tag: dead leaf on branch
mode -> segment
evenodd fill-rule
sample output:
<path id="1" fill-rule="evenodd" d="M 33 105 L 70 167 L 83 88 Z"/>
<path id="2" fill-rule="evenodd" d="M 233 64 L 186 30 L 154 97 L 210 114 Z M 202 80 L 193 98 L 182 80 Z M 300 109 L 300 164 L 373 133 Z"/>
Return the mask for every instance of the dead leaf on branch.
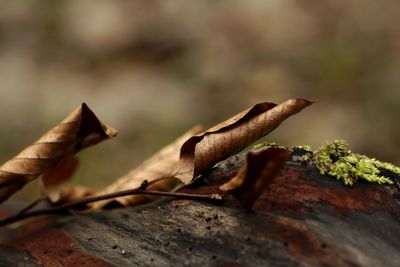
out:
<path id="1" fill-rule="evenodd" d="M 182 186 L 189 183 L 197 176 L 220 161 L 236 153 L 270 132 L 288 117 L 300 111 L 313 103 L 303 99 L 291 99 L 279 105 L 267 102 L 258 104 L 203 132 L 198 127 L 190 130 L 171 144 L 162 149 L 149 159 L 104 189 L 94 194 L 92 190 L 78 190 L 85 195 L 100 196 L 140 187 L 144 180 L 151 182 L 162 177 L 166 178 L 150 185 L 146 190 L 173 191 Z M 134 195 L 99 201 L 90 205 L 93 210 L 117 203 L 123 206 L 131 205 L 149 201 L 155 197 L 144 195 Z M 61 202 L 68 200 L 75 200 L 81 198 L 83 194 L 77 194 L 69 187 L 58 195 L 51 197 Z"/>
<path id="2" fill-rule="evenodd" d="M 299 112 L 306 107 L 314 103 L 304 99 L 290 99 L 278 105 L 266 102 L 258 104 L 213 127 L 206 131 L 192 137 L 183 144 L 181 149 L 180 160 L 176 177 L 188 184 L 199 175 L 219 162 L 240 151 L 272 131 L 282 123 L 287 118 Z"/>
<path id="3" fill-rule="evenodd" d="M 170 191 L 174 191 L 184 184 L 188 184 L 198 175 L 220 161 L 236 153 L 270 132 L 288 117 L 300 111 L 313 103 L 303 99 L 291 99 L 279 105 L 272 103 L 260 103 L 207 130 L 202 132 L 198 127 L 190 130 L 171 144 L 162 149 L 153 156 L 109 186 L 94 195 L 98 196 L 117 192 L 139 187 L 144 180 L 152 181 L 161 177 L 167 177 L 167 178 L 149 186 L 147 190 Z M 151 196 L 141 195 L 132 195 L 96 202 L 91 205 L 92 209 L 97 209 L 115 204 L 126 206 L 146 202 L 155 198 Z"/>
<path id="4" fill-rule="evenodd" d="M 0 203 L 4 201 L 21 188 L 27 183 L 35 179 L 52 168 L 56 168 L 59 162 L 65 158 L 70 156 L 87 147 L 98 143 L 106 139 L 114 137 L 117 133 L 116 130 L 101 122 L 84 102 L 81 106 L 76 109 L 60 123 L 46 133 L 38 140 L 34 143 L 26 148 L 13 158 L 0 166 Z M 48 175 L 49 183 L 54 183 L 56 179 Z M 65 179 L 65 177 L 57 177 L 60 179 Z M 55 169 L 51 171 L 56 173 Z"/>
<path id="5" fill-rule="evenodd" d="M 144 180 L 150 181 L 162 177 L 169 177 L 169 179 L 162 180 L 149 186 L 147 190 L 171 191 L 176 190 L 180 184 L 188 184 L 198 175 L 220 161 L 238 152 L 273 130 L 288 117 L 300 111 L 313 103 L 303 99 L 291 99 L 279 105 L 272 103 L 260 103 L 201 133 L 199 128 L 191 129 L 181 137 L 171 144 L 159 151 L 155 155 L 109 186 L 95 195 L 101 195 L 108 194 L 139 187 Z M 120 197 L 114 200 L 108 200 L 97 202 L 92 204 L 92 209 L 97 209 L 115 202 L 123 206 L 136 204 L 148 201 L 155 197 L 143 195 L 130 196 Z"/>
<path id="6" fill-rule="evenodd" d="M 249 152 L 247 155 L 246 161 L 237 174 L 231 180 L 220 186 L 220 189 L 224 191 L 230 191 L 246 208 L 250 209 L 263 191 L 268 187 L 268 185 L 279 172 L 286 162 L 290 153 L 290 150 L 285 148 L 272 147 L 258 152 Z"/>
<path id="7" fill-rule="evenodd" d="M 88 188 L 71 185 L 62 189 L 57 196 L 51 198 L 57 205 L 50 208 L 15 215 L 0 221 L 3 225 L 40 214 L 44 214 L 89 206 L 93 209 L 101 208 L 115 203 L 124 206 L 146 202 L 154 198 L 148 195 L 165 196 L 175 196 L 211 200 L 220 199 L 221 195 L 228 191 L 232 192 L 245 206 L 250 208 L 271 179 L 275 176 L 287 159 L 288 151 L 273 147 L 265 152 L 254 153 L 250 152 L 244 165 L 239 174 L 219 188 L 220 181 L 212 186 L 219 196 L 179 192 L 175 193 L 170 193 L 190 183 L 199 175 L 219 162 L 240 151 L 273 130 L 289 117 L 299 112 L 313 103 L 304 99 L 291 99 L 279 105 L 271 103 L 260 103 L 209 129 L 200 133 L 201 129 L 195 128 L 190 130 L 171 144 L 162 149 L 152 157 L 109 186 L 97 193 Z M 51 170 L 54 166 L 65 168 L 63 172 L 72 173 L 76 165 L 73 161 L 60 161 L 81 149 L 115 135 L 116 131 L 101 123 L 89 109 L 83 104 L 82 108 L 72 113 L 68 118 L 51 130 L 34 144 L 23 151 L 16 157 L 0 167 L 0 197 L 6 198 L 25 184 L 39 175 L 48 172 L 45 176 L 48 185 L 65 179 L 65 174 L 58 177 Z M 6 167 L 12 166 L 13 160 L 20 160 L 21 166 L 17 164 L 24 172 L 8 172 Z M 39 202 L 35 201 L 29 208 Z M 7 175 L 15 179 L 10 179 Z"/>

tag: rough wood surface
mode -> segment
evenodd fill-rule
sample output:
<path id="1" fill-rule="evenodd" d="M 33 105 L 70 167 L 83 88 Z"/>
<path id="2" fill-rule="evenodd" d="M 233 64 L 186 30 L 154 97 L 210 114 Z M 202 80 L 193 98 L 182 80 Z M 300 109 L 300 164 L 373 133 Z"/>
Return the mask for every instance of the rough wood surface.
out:
<path id="1" fill-rule="evenodd" d="M 333 178 L 320 175 L 312 166 L 290 161 L 257 201 L 252 212 L 245 210 L 230 196 L 221 205 L 187 200 L 166 199 L 140 206 L 103 211 L 92 214 L 55 217 L 37 220 L 17 229 L 0 229 L 0 266 L 275 266 L 400 266 L 400 207 L 393 188 L 359 182 L 354 188 L 347 188 Z M 223 180 L 235 174 L 243 159 L 243 155 L 237 155 L 220 164 L 206 175 L 204 182 L 186 191 L 206 192 L 210 190 L 210 184 Z"/>

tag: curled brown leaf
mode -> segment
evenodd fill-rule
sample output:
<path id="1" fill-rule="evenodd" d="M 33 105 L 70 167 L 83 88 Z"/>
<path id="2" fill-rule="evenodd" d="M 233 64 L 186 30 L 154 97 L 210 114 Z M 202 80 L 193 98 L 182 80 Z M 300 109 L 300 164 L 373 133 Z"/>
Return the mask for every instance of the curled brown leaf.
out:
<path id="1" fill-rule="evenodd" d="M 171 191 L 191 182 L 197 176 L 220 161 L 236 153 L 270 132 L 288 117 L 300 111 L 313 103 L 303 99 L 291 99 L 279 105 L 271 103 L 260 103 L 211 128 L 204 132 L 197 128 L 192 129 L 172 143 L 162 149 L 153 156 L 131 171 L 101 191 L 97 192 L 94 196 L 103 196 L 140 187 L 143 181 L 148 181 L 149 185 L 146 190 Z M 116 204 L 124 206 L 147 202 L 155 197 L 146 195 L 131 195 L 98 201 L 90 205 L 93 210 Z"/>
<path id="2" fill-rule="evenodd" d="M 83 103 L 81 106 L 76 109 L 60 123 L 46 133 L 38 140 L 34 143 L 26 148 L 15 157 L 0 166 L 0 203 L 5 200 L 30 181 L 35 179 L 51 168 L 55 166 L 64 158 L 74 154 L 87 147 L 109 138 L 113 137 L 117 134 L 116 130 L 99 121 L 95 114 L 91 111 L 87 105 Z"/>
<path id="3" fill-rule="evenodd" d="M 291 150 L 284 148 L 273 147 L 257 152 L 249 152 L 245 162 L 235 177 L 219 187 L 224 191 L 229 191 L 249 210 L 260 195 L 267 187 L 272 180 L 279 172 L 287 160 Z"/>
<path id="4" fill-rule="evenodd" d="M 187 184 L 203 172 L 222 160 L 240 151 L 269 133 L 282 123 L 287 118 L 299 112 L 306 107 L 312 104 L 312 102 L 304 99 L 290 99 L 278 105 L 266 102 L 258 104 L 213 127 L 206 131 L 194 136 L 189 139 L 182 145 L 178 170 L 180 174 L 176 176 Z"/>

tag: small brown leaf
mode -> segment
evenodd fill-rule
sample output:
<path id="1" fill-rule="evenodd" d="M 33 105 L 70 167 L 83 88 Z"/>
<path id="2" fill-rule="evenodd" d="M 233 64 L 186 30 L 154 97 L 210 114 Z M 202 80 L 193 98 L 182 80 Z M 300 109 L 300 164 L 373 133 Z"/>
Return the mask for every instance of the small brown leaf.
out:
<path id="1" fill-rule="evenodd" d="M 38 140 L 33 144 L 29 146 L 12 159 L 0 166 L 0 203 L 5 200 L 30 181 L 35 179 L 66 157 L 72 155 L 85 148 L 101 141 L 115 136 L 118 132 L 100 121 L 84 102 L 80 107 L 75 110 L 66 118 L 60 123 L 46 133 Z"/>
<path id="2" fill-rule="evenodd" d="M 188 184 L 204 171 L 210 168 L 217 163 L 240 151 L 262 137 L 268 134 L 283 122 L 287 118 L 299 112 L 306 107 L 313 103 L 304 99 L 290 99 L 279 105 L 267 102 L 258 104 L 213 127 L 206 131 L 192 137 L 185 142 L 181 149 L 180 160 L 178 168 L 179 175 L 176 176 L 186 184 Z"/>
<path id="3" fill-rule="evenodd" d="M 132 170 L 127 174 L 121 177 L 107 187 L 96 194 L 97 195 L 102 195 L 125 190 L 136 188 L 140 186 L 144 180 L 151 181 L 161 177 L 170 177 L 167 179 L 161 180 L 146 188 L 150 190 L 170 191 L 180 184 L 181 184 L 181 180 L 174 178 L 174 172 L 179 161 L 179 155 L 182 144 L 189 138 L 195 134 L 199 133 L 202 129 L 198 126 L 191 129 L 172 143 L 160 150 L 150 158 L 145 161 L 136 168 Z M 120 197 L 113 200 L 106 200 L 93 203 L 92 208 L 97 209 L 105 206 L 112 202 L 115 202 L 123 206 L 131 205 L 148 201 L 154 197 L 143 195 L 133 195 L 131 196 Z"/>
<path id="4" fill-rule="evenodd" d="M 287 160 L 290 152 L 289 149 L 283 148 L 276 148 L 272 147 L 258 152 L 249 152 L 244 164 L 236 176 L 224 184 L 220 186 L 220 189 L 224 191 L 231 191 L 234 196 L 242 203 L 244 207 L 251 209 L 254 203 L 271 181 L 279 172 Z"/>

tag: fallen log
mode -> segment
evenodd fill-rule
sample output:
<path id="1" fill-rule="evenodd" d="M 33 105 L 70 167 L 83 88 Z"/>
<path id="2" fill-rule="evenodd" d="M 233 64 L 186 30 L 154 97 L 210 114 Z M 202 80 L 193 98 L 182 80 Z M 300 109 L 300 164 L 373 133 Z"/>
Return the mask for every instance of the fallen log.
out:
<path id="1" fill-rule="evenodd" d="M 90 214 L 78 214 L 66 216 L 48 217 L 32 221 L 16 229 L 6 228 L 0 229 L 0 266 L 400 266 L 400 209 L 397 189 L 393 186 L 384 186 L 360 181 L 354 187 L 347 187 L 335 179 L 321 174 L 307 161 L 298 160 L 293 156 L 278 176 L 274 178 L 250 211 L 246 210 L 231 196 L 227 196 L 223 203 L 218 204 L 182 199 L 164 199 L 144 205 L 102 211 Z M 196 184 L 181 190 L 188 192 L 206 192 L 236 174 L 245 157 L 244 153 L 232 157 L 219 164 L 207 173 Z"/>

